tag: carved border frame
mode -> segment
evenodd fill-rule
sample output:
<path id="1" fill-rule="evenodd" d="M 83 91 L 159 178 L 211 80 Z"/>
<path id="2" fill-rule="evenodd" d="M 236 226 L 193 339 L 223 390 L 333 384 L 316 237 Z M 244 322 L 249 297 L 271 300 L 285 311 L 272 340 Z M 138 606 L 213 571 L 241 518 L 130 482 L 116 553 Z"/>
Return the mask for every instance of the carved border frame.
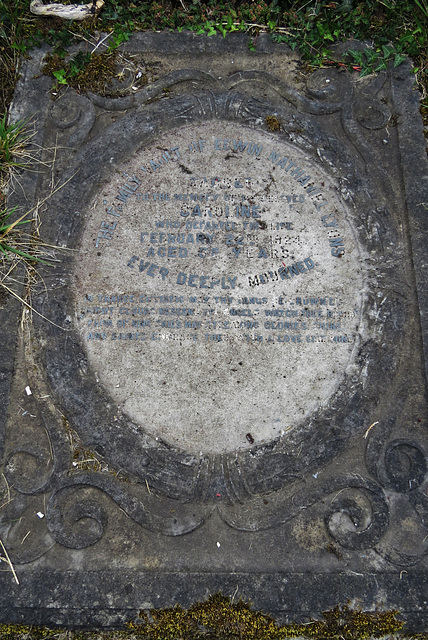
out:
<path id="1" fill-rule="evenodd" d="M 361 366 L 368 365 L 366 379 L 347 379 L 339 389 L 326 410 L 320 411 L 298 435 L 300 441 L 276 441 L 237 456 L 203 456 L 200 460 L 149 439 L 135 438 L 133 425 L 125 418 L 112 422 L 114 408 L 101 389 L 94 397 L 94 381 L 79 340 L 68 327 L 73 305 L 67 292 L 71 258 L 66 258 L 46 279 L 47 291 L 40 291 L 33 304 L 53 325 L 34 318 L 34 341 L 44 347 L 29 359 L 47 373 L 46 386 L 54 391 L 64 414 L 86 444 L 120 468 L 129 448 L 140 451 L 138 465 L 126 468 L 132 480 L 147 482 L 180 506 L 179 519 L 159 516 L 144 499 L 107 474 L 70 473 L 70 450 L 62 423 L 47 404 L 40 419 L 48 438 L 28 439 L 24 428 L 21 440 L 11 446 L 5 440 L 5 479 L 21 497 L 15 514 L 31 496 L 49 495 L 47 522 L 41 554 L 22 553 L 17 562 L 30 563 L 49 548 L 53 540 L 74 550 L 94 544 L 101 538 L 108 516 L 96 500 L 78 492 L 89 487 L 106 493 L 133 519 L 147 529 L 167 535 L 182 535 L 200 526 L 215 508 L 229 525 L 241 531 L 254 531 L 278 526 L 330 494 L 344 491 L 325 512 L 325 523 L 333 539 L 344 548 L 358 549 L 373 548 L 396 566 L 409 567 L 422 559 L 404 554 L 383 541 L 389 525 L 388 491 L 404 495 L 425 527 L 428 523 L 426 446 L 417 429 L 412 437 L 399 437 L 402 430 L 395 417 L 404 411 L 411 390 L 401 384 L 419 358 L 418 321 L 410 334 L 404 332 L 405 322 L 426 304 L 426 282 L 421 247 L 424 224 L 420 204 L 415 215 L 407 202 L 409 220 L 388 208 L 391 178 L 373 155 L 366 133 L 384 129 L 390 115 L 378 95 L 386 82 L 397 93 L 406 69 L 374 79 L 365 95 L 353 96 L 354 88 L 345 75 L 327 71 L 337 82 L 324 91 L 325 70 L 317 73 L 311 81 L 304 97 L 271 76 L 242 71 L 222 86 L 213 78 L 189 70 L 171 75 L 166 81 L 172 86 L 191 79 L 200 83 L 199 91 L 161 104 L 145 104 L 144 100 L 153 98 L 165 79 L 146 96 L 125 104 L 132 111 L 106 133 L 113 146 L 104 149 L 105 137 L 85 142 L 95 119 L 94 105 L 121 110 L 125 102 L 106 103 L 96 97 L 75 96 L 76 110 L 82 112 L 81 130 L 75 131 L 73 118 L 62 128 L 70 128 L 70 145 L 80 148 L 66 177 L 71 179 L 48 205 L 53 242 L 73 248 L 78 245 L 80 212 L 108 175 L 90 159 L 104 160 L 104 166 L 118 166 L 129 154 L 180 124 L 225 119 L 251 127 L 263 126 L 264 118 L 274 112 L 284 124 L 283 140 L 304 148 L 326 172 L 346 176 L 342 186 L 355 205 L 355 222 L 362 244 L 371 252 L 378 252 L 379 228 L 385 241 L 383 263 L 373 261 L 366 312 L 376 303 L 378 291 L 390 292 L 382 305 L 382 319 L 376 327 L 379 338 L 363 345 L 359 355 Z M 383 411 L 382 427 L 369 433 L 365 456 L 367 476 L 332 471 L 316 489 L 302 487 L 302 480 L 317 469 L 327 467 L 370 425 L 381 394 L 390 399 L 391 406 Z M 264 82 L 272 85 L 284 101 L 281 105 L 260 102 L 244 91 L 246 82 Z M 345 142 L 326 134 L 317 119 L 334 114 L 340 118 Z M 356 530 L 353 534 L 336 525 L 334 515 L 340 511 L 354 519 Z M 95 526 L 86 531 L 73 531 L 73 524 L 84 518 L 93 519 Z M 373 516 L 369 521 L 354 493 L 361 494 Z M 241 505 L 251 500 L 256 507 L 251 518 L 245 515 Z M 256 508 L 267 492 L 274 497 L 269 508 Z M 409 293 L 408 283 L 414 283 L 412 265 L 416 266 L 416 297 Z M 21 470 L 31 460 L 36 474 L 21 476 Z M 370 193 L 360 191 L 362 171 L 370 185 Z M 32 343 L 25 336 L 21 348 L 29 355 Z M 391 270 L 391 262 L 399 253 L 400 269 Z M 225 500 L 214 505 L 212 497 L 220 492 Z M 298 457 L 292 455 L 294 446 L 302 446 Z M 406 187 L 414 176 L 403 176 Z M 53 453 L 46 463 L 48 445 Z M 403 359 L 405 349 L 414 355 Z M 402 155 L 406 150 L 405 142 L 400 145 Z M 27 375 L 37 384 L 38 376 Z M 427 316 L 422 312 L 423 330 Z M 399 223 L 406 227 L 404 238 Z"/>

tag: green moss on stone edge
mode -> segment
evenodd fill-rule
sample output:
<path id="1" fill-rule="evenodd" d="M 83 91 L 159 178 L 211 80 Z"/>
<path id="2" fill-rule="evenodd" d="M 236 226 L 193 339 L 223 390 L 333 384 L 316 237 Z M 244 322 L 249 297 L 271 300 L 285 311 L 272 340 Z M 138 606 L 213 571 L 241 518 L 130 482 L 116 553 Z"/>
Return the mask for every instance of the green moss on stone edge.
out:
<path id="1" fill-rule="evenodd" d="M 179 604 L 169 608 L 141 611 L 137 620 L 127 623 L 127 630 L 107 631 L 69 631 L 62 629 L 49 629 L 45 627 L 30 627 L 22 625 L 0 625 L 0 640 L 44 640 L 50 638 L 58 640 L 120 640 L 124 639 L 149 640 L 279 640 L 287 638 L 362 640 L 395 636 L 402 630 L 404 623 L 397 618 L 398 611 L 364 611 L 344 605 L 322 613 L 322 619 L 302 624 L 293 623 L 280 625 L 270 616 L 252 609 L 251 605 L 241 600 L 235 602 L 230 598 L 218 593 L 211 596 L 204 602 L 197 602 L 184 610 Z M 417 640 L 428 640 L 428 634 L 412 634 L 400 633 L 400 638 L 413 638 Z"/>

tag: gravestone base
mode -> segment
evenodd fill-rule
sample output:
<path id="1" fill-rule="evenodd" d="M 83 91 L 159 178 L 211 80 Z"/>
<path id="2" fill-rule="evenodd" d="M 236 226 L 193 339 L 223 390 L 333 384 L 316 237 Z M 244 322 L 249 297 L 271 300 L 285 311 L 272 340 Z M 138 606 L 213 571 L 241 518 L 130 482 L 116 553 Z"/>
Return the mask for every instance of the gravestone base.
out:
<path id="1" fill-rule="evenodd" d="M 142 33 L 129 41 L 118 60 L 118 75 L 102 95 L 53 90 L 51 80 L 40 72 L 46 50 L 25 61 L 12 112 L 14 119 L 32 116 L 41 160 L 36 172 L 17 177 L 9 203 L 38 216 L 47 262 L 7 282 L 27 306 L 13 296 L 1 299 L 3 359 L 0 371 L 0 391 L 4 410 L 0 418 L 0 536 L 11 562 L 1 562 L 0 619 L 7 622 L 90 627 L 119 627 L 143 609 L 187 606 L 216 592 L 251 601 L 254 606 L 284 621 L 305 621 L 340 603 L 368 609 L 397 609 L 409 632 L 427 630 L 427 341 L 425 233 L 428 186 L 426 153 L 410 62 L 365 79 L 333 67 L 306 75 L 297 54 L 261 35 L 254 53 L 243 35 L 221 39 L 182 34 Z"/>

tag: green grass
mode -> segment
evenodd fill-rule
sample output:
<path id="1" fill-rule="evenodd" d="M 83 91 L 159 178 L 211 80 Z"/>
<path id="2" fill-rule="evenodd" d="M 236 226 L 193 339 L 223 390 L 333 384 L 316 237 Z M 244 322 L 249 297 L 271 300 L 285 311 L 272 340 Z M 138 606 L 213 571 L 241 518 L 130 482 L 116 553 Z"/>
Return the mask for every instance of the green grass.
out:
<path id="1" fill-rule="evenodd" d="M 6 191 L 12 173 L 21 170 L 28 169 L 35 160 L 28 149 L 34 134 L 29 128 L 29 122 L 8 123 L 7 112 L 0 117 L 0 193 Z M 0 207 L 0 258 L 2 262 L 6 261 L 9 265 L 12 260 L 22 259 L 28 262 L 38 262 L 47 264 L 43 259 L 29 252 L 33 243 L 31 237 L 22 233 L 22 225 L 30 224 L 32 220 L 28 212 L 18 216 L 16 207 L 11 209 Z"/>
<path id="2" fill-rule="evenodd" d="M 24 220 L 25 215 L 16 219 L 15 221 L 10 220 L 10 219 L 16 211 L 16 207 L 10 210 L 5 209 L 0 212 L 0 251 L 6 256 L 11 253 L 32 259 L 28 254 L 8 244 L 7 238 L 11 238 L 14 229 L 23 224 L 30 222 L 30 220 Z"/>
<path id="3" fill-rule="evenodd" d="M 428 125 L 428 0 L 279 0 L 252 2 L 241 2 L 237 0 L 165 0 L 147 2 L 136 0 L 107 0 L 99 16 L 81 23 L 33 16 L 29 11 L 29 0 L 0 0 L 0 115 L 7 113 L 17 78 L 19 55 L 25 55 L 34 46 L 47 43 L 53 46 L 60 65 L 50 71 L 59 85 L 75 85 L 91 63 L 91 54 L 65 62 L 67 49 L 73 43 L 94 34 L 95 30 L 110 32 L 109 49 L 110 54 L 131 36 L 133 32 L 141 30 L 190 30 L 198 34 L 226 36 L 237 31 L 248 33 L 251 37 L 249 49 L 257 49 L 257 37 L 261 30 L 270 33 L 274 40 L 288 44 L 294 50 L 298 50 L 302 58 L 313 68 L 333 64 L 331 49 L 333 43 L 353 39 L 369 41 L 373 46 L 364 53 L 356 51 L 340 61 L 364 75 L 385 69 L 389 65 L 397 66 L 408 56 L 414 60 L 414 69 L 421 93 L 421 111 Z M 66 5 L 71 0 L 62 0 Z"/>
<path id="4" fill-rule="evenodd" d="M 17 169 L 23 169 L 27 168 L 31 162 L 31 156 L 28 150 L 28 147 L 34 134 L 28 130 L 28 122 L 9 123 L 6 112 L 0 118 L 0 189 L 3 189 L 7 183 L 11 172 Z"/>
<path id="5" fill-rule="evenodd" d="M 34 243 L 30 237 L 25 238 L 20 231 L 19 226 L 31 223 L 32 219 L 27 216 L 29 215 L 27 212 L 16 218 L 16 207 L 11 209 L 6 208 L 0 211 L 0 254 L 7 258 L 9 262 L 15 257 L 22 258 L 26 261 L 30 262 L 34 261 L 39 263 L 50 264 L 33 253 L 29 253 L 30 245 Z M 24 248 L 19 248 L 21 246 Z"/>
<path id="6" fill-rule="evenodd" d="M 424 101 L 428 84 L 428 0 L 280 0 L 252 2 L 240 2 L 236 0 L 165 0 L 146 2 L 127 0 L 107 0 L 98 18 L 79 23 L 50 18 L 38 18 L 29 14 L 29 0 L 0 0 L 0 51 L 6 76 L 0 89 L 0 113 L 6 110 L 11 97 L 16 74 L 17 55 L 42 42 L 51 43 L 61 55 L 76 38 L 87 37 L 96 30 L 111 32 L 111 50 L 127 41 L 132 33 L 139 30 L 189 30 L 210 36 L 216 34 L 226 37 L 228 33 L 239 31 L 248 32 L 253 38 L 253 47 L 257 48 L 257 35 L 262 30 L 270 32 L 275 40 L 286 43 L 293 49 L 298 49 L 304 60 L 315 67 L 331 62 L 331 44 L 352 38 L 371 41 L 374 48 L 365 55 L 359 54 L 357 59 L 348 58 L 344 63 L 361 68 L 362 74 L 384 69 L 389 62 L 397 66 L 408 55 L 415 61 L 415 69 Z M 67 83 L 67 72 L 57 69 L 56 78 L 62 84 Z"/>

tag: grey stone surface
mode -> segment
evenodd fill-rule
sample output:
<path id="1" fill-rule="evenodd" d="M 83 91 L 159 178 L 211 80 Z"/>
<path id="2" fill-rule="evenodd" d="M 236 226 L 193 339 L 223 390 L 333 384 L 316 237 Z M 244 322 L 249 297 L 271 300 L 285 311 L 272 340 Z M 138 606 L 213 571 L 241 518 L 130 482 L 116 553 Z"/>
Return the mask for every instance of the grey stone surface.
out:
<path id="1" fill-rule="evenodd" d="M 44 166 L 17 185 L 9 200 L 24 209 L 38 203 L 42 236 L 55 260 L 52 266 L 39 266 L 40 280 L 31 288 L 32 313 L 22 312 L 13 300 L 2 300 L 3 360 L 0 373 L 1 413 L 0 533 L 21 584 L 17 585 L 6 563 L 0 577 L 1 620 L 68 625 L 120 625 L 143 607 L 190 603 L 218 590 L 239 596 L 282 618 L 301 620 L 348 600 L 365 608 L 398 608 L 411 630 L 427 629 L 427 313 L 425 238 L 428 178 L 425 148 L 410 63 L 364 80 L 332 67 L 305 77 L 296 54 L 262 36 L 253 54 L 245 37 L 208 38 L 191 35 L 146 33 L 125 45 L 132 72 L 122 96 L 80 95 L 69 87 L 52 101 L 49 79 L 39 74 L 43 51 L 25 63 L 14 106 L 14 118 L 33 114 Z M 139 72 L 148 74 L 148 85 L 135 84 Z M 273 117 L 281 126 L 276 132 L 268 129 Z"/>

